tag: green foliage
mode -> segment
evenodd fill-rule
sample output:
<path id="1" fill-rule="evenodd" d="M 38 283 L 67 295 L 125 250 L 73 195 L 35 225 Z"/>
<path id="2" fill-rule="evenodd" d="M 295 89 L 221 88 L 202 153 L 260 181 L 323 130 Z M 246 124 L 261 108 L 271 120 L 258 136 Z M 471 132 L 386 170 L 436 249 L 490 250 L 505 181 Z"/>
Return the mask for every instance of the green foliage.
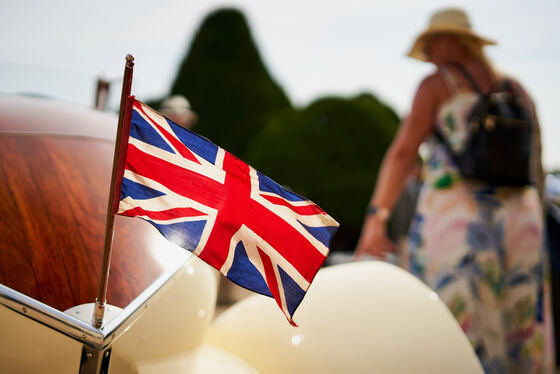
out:
<path id="1" fill-rule="evenodd" d="M 352 250 L 360 231 L 365 209 L 371 194 L 382 158 L 396 131 L 399 120 L 396 114 L 389 108 L 370 95 L 361 95 L 350 99 L 332 97 L 319 99 L 303 110 L 285 110 L 270 120 L 267 127 L 252 141 L 245 156 L 246 161 L 265 174 L 294 191 L 309 198 L 322 207 L 342 224 L 333 247 L 339 250 Z"/>
<path id="2" fill-rule="evenodd" d="M 234 154 L 241 155 L 245 150 L 248 139 L 261 130 L 271 114 L 291 107 L 289 100 L 278 84 L 273 81 L 262 61 L 251 35 L 245 18 L 239 11 L 232 9 L 220 9 L 209 15 L 202 23 L 192 42 L 190 50 L 183 63 L 171 90 L 171 94 L 180 94 L 186 96 L 199 117 L 198 122 L 192 130 L 204 136 Z"/>

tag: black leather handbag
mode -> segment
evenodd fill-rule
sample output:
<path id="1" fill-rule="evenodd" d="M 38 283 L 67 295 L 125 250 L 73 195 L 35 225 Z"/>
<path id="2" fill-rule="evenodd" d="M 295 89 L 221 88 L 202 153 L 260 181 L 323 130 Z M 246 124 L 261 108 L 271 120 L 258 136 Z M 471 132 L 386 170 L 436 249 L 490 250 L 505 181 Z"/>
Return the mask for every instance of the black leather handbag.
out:
<path id="1" fill-rule="evenodd" d="M 436 127 L 435 135 L 442 143 L 458 168 L 464 178 L 478 179 L 493 185 L 502 185 L 519 186 L 532 184 L 530 167 L 532 136 L 532 116 L 526 105 L 513 91 L 511 83 L 508 79 L 499 80 L 490 93 L 486 94 L 482 92 L 470 74 L 460 65 L 456 66 L 471 84 L 473 89 L 480 94 L 480 98 L 466 118 L 468 126 L 466 143 L 460 152 L 454 151 L 446 139 Z"/>

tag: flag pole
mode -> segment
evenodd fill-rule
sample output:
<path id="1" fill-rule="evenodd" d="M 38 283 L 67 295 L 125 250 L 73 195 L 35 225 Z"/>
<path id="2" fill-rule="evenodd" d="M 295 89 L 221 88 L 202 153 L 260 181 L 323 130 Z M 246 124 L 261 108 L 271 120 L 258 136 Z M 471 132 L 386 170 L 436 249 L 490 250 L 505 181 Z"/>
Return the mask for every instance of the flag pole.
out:
<path id="1" fill-rule="evenodd" d="M 123 176 L 117 175 L 122 168 L 120 166 L 123 160 L 122 144 L 123 132 L 123 127 L 128 129 L 128 126 L 124 126 L 126 112 L 130 111 L 129 100 L 131 90 L 134 62 L 134 57 L 129 54 L 126 57 L 123 81 L 117 131 L 114 154 L 113 165 L 107 212 L 105 232 L 104 249 L 102 261 L 97 295 L 92 318 L 92 324 L 96 329 L 102 326 L 105 308 L 109 271 L 114 229 L 114 225 L 116 209 L 116 202 L 120 196 L 120 188 L 115 188 L 120 185 L 120 180 Z"/>

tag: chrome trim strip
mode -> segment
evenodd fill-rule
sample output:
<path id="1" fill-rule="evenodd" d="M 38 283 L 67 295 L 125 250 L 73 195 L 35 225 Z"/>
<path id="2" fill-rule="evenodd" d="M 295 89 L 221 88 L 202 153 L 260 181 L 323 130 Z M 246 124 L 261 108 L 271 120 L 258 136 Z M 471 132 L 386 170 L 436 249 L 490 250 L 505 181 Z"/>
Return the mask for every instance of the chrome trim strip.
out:
<path id="1" fill-rule="evenodd" d="M 29 297 L 6 286 L 0 284 L 0 303 L 10 309 L 22 315 L 32 319 L 46 326 L 54 329 L 72 338 L 97 349 L 103 345 L 104 337 L 100 331 L 85 323 L 67 314 Z"/>
<path id="2" fill-rule="evenodd" d="M 68 138 L 89 141 L 99 141 L 104 143 L 113 144 L 115 143 L 114 139 L 110 139 L 105 137 L 97 136 L 95 134 L 91 135 L 71 134 L 73 133 L 51 131 L 51 132 L 16 130 L 0 130 L 0 135 L 9 136 L 17 136 L 40 137 Z"/>
<path id="3" fill-rule="evenodd" d="M 194 256 L 189 256 L 175 267 L 161 275 L 114 318 L 98 329 L 76 318 L 29 297 L 4 285 L 0 284 L 0 304 L 24 316 L 32 319 L 46 326 L 62 333 L 97 350 L 101 350 L 107 347 L 128 329 L 140 316 L 148 305 L 147 301 L 168 283 Z"/>
<path id="4" fill-rule="evenodd" d="M 121 336 L 141 315 L 148 306 L 148 301 L 161 289 L 171 286 L 171 281 L 194 256 L 192 255 L 188 257 L 175 268 L 164 273 L 160 276 L 147 288 L 139 295 L 114 318 L 103 325 L 100 330 L 105 338 L 104 344 L 102 348 L 105 348 Z"/>

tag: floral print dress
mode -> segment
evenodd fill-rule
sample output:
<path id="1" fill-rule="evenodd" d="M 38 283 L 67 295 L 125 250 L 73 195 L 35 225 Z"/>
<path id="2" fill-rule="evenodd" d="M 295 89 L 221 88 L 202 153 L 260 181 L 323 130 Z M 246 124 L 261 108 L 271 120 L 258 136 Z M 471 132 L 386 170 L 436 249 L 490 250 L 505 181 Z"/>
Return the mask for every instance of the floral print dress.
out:
<path id="1" fill-rule="evenodd" d="M 434 137 L 427 141 L 428 156 L 424 172 L 424 184 L 420 193 L 416 213 L 409 235 L 409 250 L 411 271 L 425 281 L 447 305 L 466 334 L 487 373 L 543 373 L 553 362 L 549 313 L 543 313 L 550 307 L 544 297 L 542 237 L 543 239 L 543 215 L 537 191 L 531 187 L 496 187 L 476 181 L 462 179 L 443 147 Z M 480 96 L 476 93 L 461 88 L 449 72 L 445 71 L 454 93 L 439 109 L 435 124 L 456 150 L 464 146 L 466 134 L 466 115 Z M 545 314 L 548 320 L 545 325 Z"/>

